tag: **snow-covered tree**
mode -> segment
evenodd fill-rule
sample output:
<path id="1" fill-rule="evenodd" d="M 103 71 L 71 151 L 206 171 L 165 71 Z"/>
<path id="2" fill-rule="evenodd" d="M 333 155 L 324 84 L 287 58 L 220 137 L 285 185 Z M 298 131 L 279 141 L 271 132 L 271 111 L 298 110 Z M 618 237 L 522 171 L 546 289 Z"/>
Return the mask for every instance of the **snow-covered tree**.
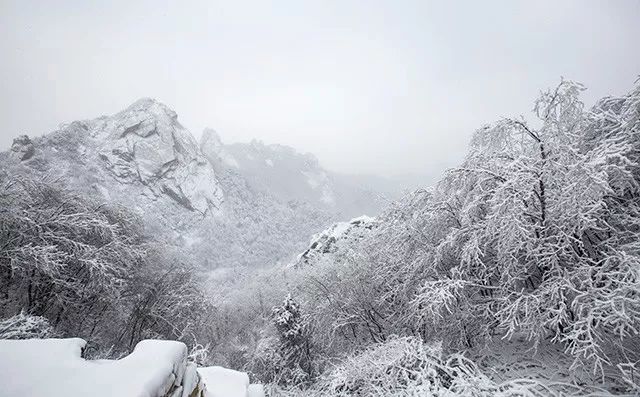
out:
<path id="1" fill-rule="evenodd" d="M 467 349 L 495 337 L 525 336 L 537 343 L 547 340 L 561 344 L 575 359 L 575 363 L 602 370 L 621 365 L 628 373 L 638 359 L 638 333 L 640 329 L 640 252 L 638 242 L 640 230 L 640 135 L 640 88 L 619 98 L 606 98 L 587 111 L 580 100 L 581 84 L 563 80 L 555 89 L 543 92 L 534 105 L 534 121 L 518 118 L 503 119 L 476 132 L 468 156 L 461 166 L 448 172 L 433 191 L 415 193 L 402 199 L 379 217 L 381 223 L 373 235 L 335 256 L 340 262 L 308 274 L 305 290 L 313 305 L 309 308 L 324 343 L 345 349 L 344 340 L 356 349 L 372 342 L 385 342 L 392 334 L 419 335 L 425 340 L 442 340 L 446 349 Z"/>
<path id="2" fill-rule="evenodd" d="M 56 333 L 46 318 L 38 316 L 27 315 L 23 310 L 21 312 L 11 317 L 0 320 L 0 339 L 38 339 L 54 337 Z"/>
<path id="3" fill-rule="evenodd" d="M 0 313 L 8 319 L 8 330 L 40 323 L 34 320 L 45 318 L 60 335 L 83 337 L 91 341 L 90 350 L 110 351 L 116 354 L 130 350 L 142 338 L 174 338 L 190 343 L 203 336 L 210 308 L 193 267 L 145 235 L 138 219 L 123 209 L 99 204 L 65 190 L 58 182 L 38 178 L 0 175 Z M 24 319 L 20 325 L 15 322 Z"/>
<path id="4" fill-rule="evenodd" d="M 450 254 L 451 241 L 456 250 L 454 266 L 440 275 L 450 279 L 444 290 L 434 283 L 424 285 L 416 301 L 443 306 L 454 315 L 449 304 L 455 299 L 459 310 L 486 325 L 481 329 L 486 336 L 496 329 L 507 334 L 524 333 L 536 341 L 548 337 L 564 343 L 577 360 L 584 359 L 599 368 L 611 363 L 610 354 L 615 338 L 621 343 L 636 334 L 640 320 L 640 283 L 637 238 L 638 225 L 637 152 L 628 148 L 637 144 L 637 89 L 619 105 L 625 121 L 618 120 L 615 134 L 600 131 L 605 135 L 591 150 L 584 150 L 585 134 L 602 126 L 602 111 L 585 112 L 579 98 L 581 85 L 563 80 L 555 90 L 544 92 L 535 104 L 536 127 L 522 119 L 504 119 L 475 133 L 470 154 L 462 167 L 452 171 L 441 185 L 439 195 L 441 205 L 456 223 L 438 249 Z M 453 285 L 465 286 L 465 296 L 448 295 L 447 299 L 436 299 Z M 618 205 L 624 205 L 624 209 L 616 211 Z M 432 309 L 424 314 L 434 316 Z"/>
<path id="5" fill-rule="evenodd" d="M 141 238 L 134 219 L 124 212 L 95 204 L 69 193 L 49 182 L 18 177 L 1 179 L 0 244 L 0 262 L 3 278 L 1 283 L 4 302 L 3 308 L 6 314 L 23 309 L 32 314 L 50 318 L 54 326 L 67 321 L 77 327 L 85 325 L 79 318 L 71 318 L 80 313 L 85 313 L 85 319 L 90 322 L 93 314 L 110 309 L 121 293 L 131 270 L 141 262 L 144 252 L 139 243 Z"/>
<path id="6" fill-rule="evenodd" d="M 280 382 L 287 384 L 300 384 L 309 381 L 314 375 L 313 348 L 311 334 L 311 330 L 307 319 L 302 312 L 299 303 L 294 300 L 290 294 L 288 294 L 281 305 L 273 308 L 273 321 L 277 331 L 280 343 L 280 349 L 282 360 Z"/>

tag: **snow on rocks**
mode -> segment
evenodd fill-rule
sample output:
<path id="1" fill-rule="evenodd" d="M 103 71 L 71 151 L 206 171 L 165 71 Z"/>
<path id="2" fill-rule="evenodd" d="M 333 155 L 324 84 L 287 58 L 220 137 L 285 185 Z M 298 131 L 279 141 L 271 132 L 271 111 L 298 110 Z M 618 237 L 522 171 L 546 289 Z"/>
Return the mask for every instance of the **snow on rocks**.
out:
<path id="1" fill-rule="evenodd" d="M 80 338 L 60 339 L 0 340 L 0 382 L 3 397 L 45 396 L 58 397 L 92 396 L 97 397 L 107 396 L 132 397 L 179 397 L 198 396 L 201 385 L 194 365 L 186 363 L 187 349 L 183 342 L 148 340 L 139 342 L 131 354 L 119 360 L 86 360 L 81 356 L 86 342 Z"/>
<path id="2" fill-rule="evenodd" d="M 374 218 L 366 216 L 361 216 L 346 222 L 338 222 L 334 224 L 327 229 L 313 236 L 309 248 L 297 257 L 292 266 L 297 267 L 312 265 L 330 256 L 338 251 L 340 247 L 346 244 L 350 245 L 366 237 L 380 222 Z"/>
<path id="3" fill-rule="evenodd" d="M 0 396 L 5 397 L 82 397 L 86 396 L 101 397 L 264 397 L 263 385 L 250 385 L 248 374 L 216 366 L 199 368 L 193 363 L 187 363 L 187 348 L 184 343 L 175 341 L 145 340 L 138 343 L 131 354 L 119 360 L 86 360 L 81 357 L 87 342 L 79 338 L 63 339 L 44 339 L 0 340 Z"/>
<path id="4" fill-rule="evenodd" d="M 29 159 L 34 155 L 35 151 L 35 147 L 30 138 L 26 135 L 21 135 L 14 139 L 12 144 L 10 153 L 12 156 L 20 161 L 25 161 Z"/>
<path id="5" fill-rule="evenodd" d="M 247 397 L 249 386 L 249 376 L 245 373 L 217 366 L 206 367 L 199 368 L 198 372 L 205 386 L 204 397 Z"/>
<path id="6" fill-rule="evenodd" d="M 189 210 L 205 213 L 219 209 L 223 199 L 223 193 L 217 182 L 214 169 L 201 152 L 191 133 L 178 122 L 176 113 L 164 105 L 152 99 L 144 98 L 136 102 L 123 111 L 111 116 L 84 122 L 90 134 L 100 143 L 100 157 L 106 167 L 118 180 L 128 183 L 141 183 L 149 188 L 157 195 L 165 194 Z"/>

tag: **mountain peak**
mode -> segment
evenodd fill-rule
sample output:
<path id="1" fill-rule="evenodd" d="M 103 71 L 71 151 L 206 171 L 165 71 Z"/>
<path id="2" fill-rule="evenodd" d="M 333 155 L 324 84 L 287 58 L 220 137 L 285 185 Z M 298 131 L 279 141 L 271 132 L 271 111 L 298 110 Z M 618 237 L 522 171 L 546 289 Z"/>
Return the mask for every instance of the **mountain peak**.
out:
<path id="1" fill-rule="evenodd" d="M 124 110 L 119 113 L 138 112 L 145 112 L 160 115 L 165 115 L 175 120 L 177 116 L 176 112 L 163 103 L 153 98 L 148 97 L 144 97 L 137 100 L 130 105 Z"/>
<path id="2" fill-rule="evenodd" d="M 204 158 L 193 136 L 177 120 L 177 113 L 157 100 L 150 98 L 141 98 L 122 111 L 114 115 L 97 119 L 90 122 L 90 134 L 98 140 L 100 156 L 105 167 L 120 181 L 128 183 L 139 183 L 147 187 L 157 196 L 165 194 L 184 207 L 202 213 L 218 208 L 222 202 L 222 192 L 217 182 L 213 168 Z"/>
<path id="3" fill-rule="evenodd" d="M 169 137 L 173 136 L 175 132 L 179 130 L 187 132 L 185 139 L 194 142 L 193 137 L 180 124 L 177 120 L 177 113 L 166 105 L 152 98 L 141 98 L 134 102 L 123 110 L 109 116 L 103 116 L 97 119 L 86 121 L 90 127 L 91 135 L 104 141 L 117 140 L 130 135 L 134 135 L 143 138 L 148 138 L 155 135 L 162 137 L 164 141 L 169 142 Z"/>

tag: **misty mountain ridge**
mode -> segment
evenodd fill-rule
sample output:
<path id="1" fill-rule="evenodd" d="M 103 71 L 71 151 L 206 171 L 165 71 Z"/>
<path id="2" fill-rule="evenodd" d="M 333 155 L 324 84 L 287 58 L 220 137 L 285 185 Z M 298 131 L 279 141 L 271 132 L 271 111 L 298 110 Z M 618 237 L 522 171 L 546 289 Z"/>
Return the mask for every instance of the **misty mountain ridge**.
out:
<path id="1" fill-rule="evenodd" d="M 3 168 L 27 174 L 49 174 L 80 194 L 91 196 L 102 202 L 113 202 L 128 208 L 145 219 L 149 233 L 187 252 L 192 258 L 208 267 L 225 267 L 266 265 L 289 260 L 289 256 L 299 252 L 307 243 L 309 236 L 322 230 L 333 222 L 365 214 L 374 215 L 402 190 L 384 183 L 384 178 L 345 176 L 325 170 L 313 154 L 302 154 L 290 147 L 259 142 L 225 144 L 213 129 L 205 129 L 199 143 L 190 132 L 179 123 L 176 111 L 153 99 L 142 98 L 117 114 L 64 124 L 57 130 L 38 138 L 18 137 L 9 152 L 0 155 Z"/>
<path id="2" fill-rule="evenodd" d="M 389 202 L 398 198 L 407 189 L 411 189 L 419 185 L 418 179 L 397 181 L 393 179 L 374 175 L 357 175 L 343 174 L 325 169 L 312 153 L 300 153 L 291 147 L 279 144 L 268 144 L 256 139 L 248 143 L 224 143 L 215 130 L 208 128 L 203 131 L 200 142 L 203 153 L 211 159 L 213 164 L 233 170 L 240 174 L 253 188 L 270 193 L 283 201 L 295 200 L 311 204 L 338 214 L 338 219 L 347 219 L 364 214 L 375 215 Z"/>

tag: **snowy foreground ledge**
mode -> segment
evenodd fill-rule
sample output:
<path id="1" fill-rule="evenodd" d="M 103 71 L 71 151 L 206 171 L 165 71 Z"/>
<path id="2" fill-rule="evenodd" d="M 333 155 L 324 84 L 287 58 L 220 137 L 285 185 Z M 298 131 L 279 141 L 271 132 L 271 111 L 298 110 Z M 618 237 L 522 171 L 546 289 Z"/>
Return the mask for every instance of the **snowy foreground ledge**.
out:
<path id="1" fill-rule="evenodd" d="M 77 338 L 58 339 L 0 340 L 0 383 L 3 397 L 74 397 L 78 396 L 163 397 L 263 397 L 262 387 L 250 384 L 247 374 L 218 367 L 197 368 L 193 363 L 187 363 L 187 348 L 182 342 L 172 341 L 145 340 L 137 344 L 133 353 L 119 360 L 86 360 L 81 356 L 87 341 Z"/>

